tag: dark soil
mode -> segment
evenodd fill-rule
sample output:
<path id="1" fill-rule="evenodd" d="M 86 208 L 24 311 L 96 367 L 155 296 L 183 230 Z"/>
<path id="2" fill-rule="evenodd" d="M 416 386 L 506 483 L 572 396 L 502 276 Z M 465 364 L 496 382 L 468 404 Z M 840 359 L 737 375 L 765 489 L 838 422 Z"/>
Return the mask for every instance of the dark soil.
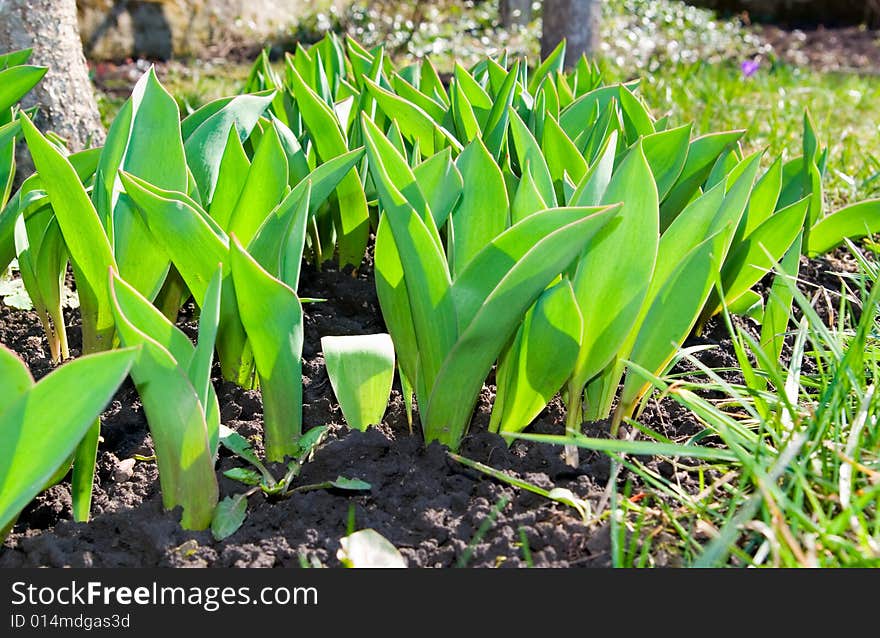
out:
<path id="1" fill-rule="evenodd" d="M 492 479 L 451 460 L 440 445 L 424 446 L 416 421 L 411 436 L 397 385 L 382 425 L 363 433 L 348 430 L 331 390 L 319 346 L 324 335 L 370 333 L 384 331 L 370 272 L 356 276 L 327 267 L 322 273 L 306 266 L 301 285 L 302 296 L 326 298 L 328 302 L 307 305 L 303 372 L 305 428 L 329 424 L 330 434 L 305 467 L 298 484 L 318 483 L 342 476 L 363 479 L 373 486 L 368 494 L 313 490 L 273 503 L 258 495 L 250 497 L 248 518 L 240 530 L 220 543 L 207 532 L 187 532 L 178 527 L 179 513 L 163 511 L 155 463 L 125 460 L 151 456 L 154 448 L 134 385 L 126 381 L 105 413 L 91 523 L 81 525 L 70 520 L 70 492 L 66 481 L 41 494 L 24 512 L 0 552 L 0 567 L 45 566 L 183 566 L 288 567 L 309 563 L 336 566 L 339 545 L 352 516 L 356 529 L 374 528 L 399 548 L 410 566 L 449 567 L 465 560 L 468 567 L 525 566 L 523 536 L 534 566 L 609 566 L 610 544 L 607 524 L 585 524 L 574 509 Z M 563 487 L 596 506 L 609 478 L 609 457 L 582 450 L 579 468 L 564 465 L 558 447 L 520 442 L 509 448 L 500 437 L 486 432 L 495 387 L 485 386 L 460 453 L 547 489 Z M 0 305 L 0 341 L 20 353 L 38 377 L 52 369 L 36 315 Z M 258 441 L 263 427 L 259 393 L 217 382 L 223 423 Z M 672 440 L 683 440 L 703 429 L 693 416 L 672 400 L 651 401 L 639 420 Z M 736 363 L 725 328 L 714 320 L 690 345 L 711 343 L 718 347 L 700 355 L 707 365 L 727 368 L 736 375 Z M 804 274 L 817 284 L 839 290 L 839 280 L 828 271 L 850 270 L 840 259 L 805 262 Z M 562 434 L 565 408 L 557 397 L 536 421 L 532 431 Z M 699 491 L 691 472 L 667 460 L 653 460 L 648 465 L 663 476 L 677 479 L 684 490 Z M 221 450 L 218 472 L 223 497 L 244 489 L 219 473 L 241 463 Z M 653 565 L 676 565 L 677 559 L 660 534 L 651 547 Z M 74 312 L 68 318 L 72 350 L 79 348 L 78 318 Z M 607 423 L 586 425 L 589 436 L 607 436 Z M 183 312 L 180 325 L 191 335 L 195 325 Z M 498 513 L 497 506 L 505 497 L 510 502 Z M 485 534 L 478 531 L 492 518 Z"/>
<path id="2" fill-rule="evenodd" d="M 799 29 L 788 29 L 773 25 L 765 25 L 757 28 L 759 34 L 772 48 L 775 54 L 787 63 L 799 66 L 806 66 L 824 72 L 855 72 L 867 74 L 877 74 L 880 70 L 880 30 L 861 27 L 840 27 L 836 28 L 810 27 Z"/>

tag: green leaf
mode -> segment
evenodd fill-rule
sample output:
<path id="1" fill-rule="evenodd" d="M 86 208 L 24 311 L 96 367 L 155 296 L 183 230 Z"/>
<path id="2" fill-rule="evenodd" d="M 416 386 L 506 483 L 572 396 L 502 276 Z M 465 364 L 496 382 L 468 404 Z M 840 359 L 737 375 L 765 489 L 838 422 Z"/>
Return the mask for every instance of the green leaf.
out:
<path id="1" fill-rule="evenodd" d="M 420 363 L 416 389 L 421 401 L 426 401 L 425 391 L 432 386 L 443 360 L 456 338 L 455 308 L 450 295 L 451 282 L 445 259 L 424 222 L 412 208 L 406 205 L 399 205 L 394 208 L 386 208 L 386 214 L 403 271 L 414 330 L 417 338 Z"/>
<path id="2" fill-rule="evenodd" d="M 237 467 L 224 471 L 223 474 L 228 478 L 237 481 L 249 486 L 259 486 L 263 481 L 263 477 L 258 471 L 246 468 Z"/>
<path id="3" fill-rule="evenodd" d="M 548 403 L 571 374 L 577 359 L 583 327 L 579 309 L 570 281 L 564 280 L 544 291 L 526 315 L 515 341 L 516 345 L 499 364 L 496 378 L 505 380 L 497 383 L 496 403 L 493 409 L 490 430 L 505 432 L 519 432 L 526 428 Z"/>
<path id="4" fill-rule="evenodd" d="M 4 346 L 0 345 L 0 377 L 5 391 L 0 396 L 0 416 L 4 413 L 6 409 L 33 387 L 34 381 L 26 365 L 10 350 Z"/>
<path id="5" fill-rule="evenodd" d="M 351 428 L 364 432 L 370 424 L 380 424 L 389 400 L 394 373 L 395 360 L 393 342 L 388 334 L 347 336 L 326 336 L 320 339 L 328 376 L 346 421 Z"/>
<path id="6" fill-rule="evenodd" d="M 198 340 L 187 370 L 187 375 L 196 391 L 199 402 L 204 406 L 213 408 L 217 402 L 211 382 L 211 371 L 220 318 L 222 279 L 222 265 L 218 264 L 216 273 L 210 282 L 199 314 L 198 331 Z M 216 453 L 218 445 L 219 407 L 218 413 L 207 419 L 209 442 L 212 458 Z"/>
<path id="7" fill-rule="evenodd" d="M 357 267 L 362 261 L 367 244 L 369 229 L 369 218 L 365 195 L 356 169 L 352 168 L 340 182 L 336 191 L 338 202 L 339 217 L 336 223 L 339 237 L 339 260 L 341 265 L 351 264 Z M 347 146 L 344 134 L 334 113 L 327 105 L 303 80 L 294 68 L 289 67 L 292 84 L 291 89 L 299 107 L 305 124 L 319 157 L 325 162 L 344 154 L 349 150 Z"/>
<path id="8" fill-rule="evenodd" d="M 229 240 L 208 215 L 194 202 L 178 193 L 164 192 L 149 185 L 135 177 L 121 173 L 122 184 L 142 215 L 150 231 L 169 256 L 199 307 L 204 305 L 210 282 L 215 275 L 218 264 L 229 264 Z M 227 265 L 225 266 L 217 341 L 217 348 L 224 378 L 246 385 L 252 373 L 246 335 L 240 319 L 235 295 Z"/>
<path id="9" fill-rule="evenodd" d="M 376 235 L 374 256 L 375 283 L 380 306 L 386 326 L 392 338 L 397 355 L 402 377 L 415 381 L 419 367 L 419 349 L 409 303 L 409 298 L 403 268 L 390 225 L 387 214 L 382 214 Z"/>
<path id="10" fill-rule="evenodd" d="M 231 98 L 225 98 L 208 104 L 186 118 L 181 125 L 187 161 L 203 201 L 209 202 L 213 199 L 219 176 L 221 163 L 226 149 L 230 131 L 234 128 L 237 132 L 241 141 L 247 139 L 260 118 L 274 99 L 274 91 L 251 95 L 242 95 Z"/>
<path id="11" fill-rule="evenodd" d="M 220 163 L 216 186 L 208 211 L 222 229 L 228 230 L 229 222 L 249 175 L 251 163 L 245 151 L 235 127 L 231 127 L 229 131 L 229 137 Z"/>
<path id="12" fill-rule="evenodd" d="M 543 199 L 533 176 L 530 163 L 527 161 L 523 169 L 523 174 L 518 187 L 511 206 L 511 222 L 515 223 L 536 212 L 544 210 L 548 207 L 547 203 Z"/>
<path id="13" fill-rule="evenodd" d="M 620 89 L 619 99 L 622 111 L 625 130 L 629 144 L 633 144 L 641 138 L 649 136 L 655 133 L 653 122 L 651 117 L 644 105 L 632 92 L 627 86 L 622 85 Z"/>
<path id="14" fill-rule="evenodd" d="M 285 456 L 293 454 L 302 432 L 302 392 L 301 361 L 303 341 L 303 317 L 301 305 L 294 291 L 268 273 L 250 256 L 233 236 L 230 254 L 230 261 L 240 317 L 252 348 L 263 397 L 266 458 L 271 461 L 283 461 Z"/>
<path id="15" fill-rule="evenodd" d="M 180 128 L 180 116 L 176 101 L 160 84 L 152 67 L 137 83 L 129 99 L 129 117 L 116 119 L 108 134 L 108 139 L 97 170 L 99 181 L 92 197 L 100 219 L 111 220 L 108 227 L 120 275 L 146 297 L 152 301 L 159 292 L 169 267 L 169 260 L 164 251 L 158 250 L 154 240 L 130 200 L 120 188 L 117 171 L 121 169 L 165 190 L 185 192 L 187 188 L 187 163 Z"/>
<path id="16" fill-rule="evenodd" d="M 131 373 L 144 407 L 155 447 L 164 507 L 169 510 L 177 506 L 184 508 L 181 523 L 185 529 L 204 529 L 208 527 L 219 495 L 214 468 L 214 455 L 219 425 L 219 410 L 216 396 L 211 388 L 205 391 L 205 402 L 200 401 L 199 391 L 192 383 L 188 373 L 195 349 L 184 334 L 169 321 L 142 295 L 113 273 L 109 280 L 118 332 L 123 345 L 142 347 L 132 367 Z"/>
<path id="17" fill-rule="evenodd" d="M 793 294 L 788 278 L 796 280 L 799 270 L 799 263 L 802 250 L 803 235 L 799 235 L 783 257 L 780 262 L 778 270 L 773 279 L 762 319 L 760 345 L 765 350 L 771 362 L 778 363 L 782 354 L 786 334 L 791 314 L 791 309 Z"/>
<path id="18" fill-rule="evenodd" d="M 754 188 L 743 220 L 741 224 L 741 231 L 737 233 L 744 238 L 749 236 L 757 227 L 773 214 L 776 209 L 776 205 L 780 195 L 782 186 L 782 161 L 780 156 L 770 167 L 757 183 Z"/>
<path id="19" fill-rule="evenodd" d="M 584 128 L 584 123 L 595 119 L 595 113 L 603 113 L 613 100 L 619 104 L 621 91 L 624 85 L 617 85 L 600 87 L 580 97 L 560 113 L 559 123 L 570 139 L 576 139 Z"/>
<path id="20" fill-rule="evenodd" d="M 365 481 L 358 479 L 347 478 L 339 475 L 335 480 L 330 482 L 333 488 L 351 491 L 362 491 L 369 490 L 372 488 L 371 484 Z"/>
<path id="21" fill-rule="evenodd" d="M 520 62 L 516 61 L 511 69 L 507 74 L 497 94 L 492 110 L 489 114 L 484 130 L 483 139 L 489 152 L 497 159 L 501 157 L 506 142 L 509 119 L 509 114 L 517 87 L 517 78 Z"/>
<path id="22" fill-rule="evenodd" d="M 272 275 L 276 276 L 293 290 L 297 290 L 304 246 L 311 196 L 311 184 L 307 181 L 305 192 L 300 195 L 299 191 L 292 191 L 265 220 L 249 246 L 248 251 L 260 265 Z"/>
<path id="23" fill-rule="evenodd" d="M 819 220 L 810 230 L 807 251 L 808 256 L 815 257 L 829 252 L 847 239 L 856 240 L 880 232 L 880 198 L 857 203 L 843 208 Z"/>
<path id="24" fill-rule="evenodd" d="M 594 209 L 572 207 L 552 209 L 529 216 L 497 237 L 476 256 L 455 283 L 452 290 L 459 326 L 459 337 L 445 358 L 432 390 L 429 403 L 419 401 L 426 441 L 438 440 L 453 449 L 457 448 L 466 429 L 479 391 L 494 362 L 516 329 L 524 314 L 546 287 L 584 248 L 619 211 L 617 207 Z"/>
<path id="25" fill-rule="evenodd" d="M 474 256 L 488 243 L 508 227 L 509 204 L 503 176 L 499 168 L 481 140 L 477 139 L 470 143 L 458 157 L 455 164 L 462 177 L 464 187 L 461 199 L 451 218 L 454 249 L 450 260 L 453 274 L 461 273 Z"/>
<path id="26" fill-rule="evenodd" d="M 84 356 L 60 367 L 11 401 L 4 397 L 5 408 L 0 413 L 0 529 L 5 528 L 19 513 L 47 484 L 63 463 L 67 462 L 127 375 L 137 350 L 126 349 Z M 8 383 L 20 384 L 23 378 L 19 370 L 6 377 L 11 366 L 8 360 L 12 353 L 0 347 L 0 360 L 7 359 L 2 365 L 4 389 Z M 89 392 L 82 392 L 82 379 L 89 379 Z M 64 405 L 63 413 L 59 414 L 58 405 Z"/>
<path id="27" fill-rule="evenodd" d="M 373 529 L 363 529 L 340 539 L 340 548 L 337 553 L 337 557 L 347 568 L 405 568 L 407 565 L 405 560 L 393 545 L 386 539 Z"/>
<path id="28" fill-rule="evenodd" d="M 451 133 L 433 121 L 426 112 L 414 104 L 387 90 L 365 77 L 364 82 L 367 89 L 373 97 L 381 110 L 391 119 L 397 120 L 402 133 L 413 143 L 418 142 L 423 154 L 428 157 L 448 146 L 452 146 L 454 151 L 461 151 L 461 145 Z"/>
<path id="29" fill-rule="evenodd" d="M 430 223 L 436 243 L 440 246 L 440 239 L 434 230 L 433 221 L 427 201 L 408 164 L 404 155 L 382 134 L 380 129 L 369 119 L 364 116 L 362 120 L 363 133 L 367 146 L 371 174 L 379 194 L 380 201 L 385 208 L 394 206 L 398 195 L 402 195 L 417 212 L 423 220 Z"/>
<path id="30" fill-rule="evenodd" d="M 697 138 L 690 142 L 685 164 L 675 184 L 663 202 L 660 211 L 661 229 L 665 229 L 689 202 L 709 175 L 718 157 L 734 146 L 746 131 L 738 130 L 727 132 L 709 134 Z"/>
<path id="31" fill-rule="evenodd" d="M 524 167 L 527 162 L 531 165 L 534 179 L 543 200 L 551 206 L 555 206 L 557 202 L 551 174 L 541 149 L 531 132 L 515 111 L 511 108 L 510 115 L 510 130 L 520 167 Z"/>
<path id="32" fill-rule="evenodd" d="M 722 284 L 726 303 L 730 304 L 760 280 L 785 253 L 795 240 L 803 227 L 809 202 L 806 198 L 776 213 L 762 224 L 738 247 L 733 251 L 725 262 L 721 272 Z M 712 309 L 712 313 L 704 312 L 704 318 L 718 311 L 717 295 L 713 295 L 706 310 Z"/>
<path id="33" fill-rule="evenodd" d="M 249 172 L 236 205 L 230 217 L 228 232 L 236 235 L 245 245 L 249 244 L 257 230 L 269 214 L 278 204 L 286 194 L 288 175 L 288 163 L 275 126 L 270 124 L 262 137 L 253 159 Z"/>
<path id="34" fill-rule="evenodd" d="M 116 266 L 112 251 L 98 216 L 74 168 L 65 156 L 39 132 L 26 115 L 21 115 L 22 126 L 32 158 L 51 203 L 66 243 L 74 270 L 81 307 L 83 330 L 83 352 L 90 353 L 110 348 L 114 328 L 107 284 L 107 268 Z"/>
<path id="35" fill-rule="evenodd" d="M 698 320 L 700 310 L 711 292 L 725 246 L 733 232 L 733 227 L 729 226 L 702 242 L 681 258 L 680 264 L 664 282 L 653 299 L 641 324 L 631 352 L 627 358 L 638 366 L 656 374 L 662 373 Z M 631 370 L 627 375 L 621 397 L 621 404 L 625 410 L 629 409 L 649 386 L 649 382 Z"/>
<path id="36" fill-rule="evenodd" d="M 220 443 L 226 448 L 241 458 L 247 461 L 256 467 L 261 467 L 262 463 L 256 455 L 251 446 L 251 444 L 246 438 L 229 428 L 223 427 L 220 434 Z"/>
<path id="37" fill-rule="evenodd" d="M 0 70 L 0 112 L 4 112 L 18 102 L 44 77 L 48 70 L 46 67 L 20 65 Z"/>
<path id="38" fill-rule="evenodd" d="M 584 329 L 580 352 L 574 374 L 575 385 L 581 387 L 611 362 L 632 328 L 649 288 L 655 265 L 658 247 L 658 195 L 651 171 L 641 147 L 637 146 L 628 154 L 615 172 L 603 197 L 603 203 L 624 202 L 618 224 L 605 227 L 587 247 L 585 253 L 577 265 L 572 283 L 582 313 Z M 619 267 L 621 258 L 626 259 L 626 268 Z"/>
<path id="39" fill-rule="evenodd" d="M 211 523 L 211 529 L 214 540 L 221 541 L 227 538 L 236 532 L 244 522 L 247 516 L 247 496 L 243 494 L 237 495 L 225 498 L 217 504 Z"/>
<path id="40" fill-rule="evenodd" d="M 327 426 L 314 427 L 306 431 L 300 438 L 297 443 L 297 448 L 295 456 L 305 462 L 308 456 L 312 454 L 325 436 L 329 429 Z"/>
<path id="41" fill-rule="evenodd" d="M 536 94 L 537 89 L 543 81 L 548 75 L 554 75 L 559 72 L 563 71 L 565 58 L 566 43 L 564 38 L 537 68 L 528 83 L 528 89 L 531 94 Z"/>
<path id="42" fill-rule="evenodd" d="M 482 131 L 480 125 L 472 107 L 462 89 L 460 84 L 456 83 L 451 88 L 452 112 L 455 125 L 455 129 L 458 134 L 458 138 L 467 144 L 482 135 Z"/>
<path id="43" fill-rule="evenodd" d="M 451 159 L 451 149 L 445 149 L 416 166 L 413 170 L 413 175 L 427 202 L 434 218 L 435 224 L 438 228 L 443 226 L 459 199 L 463 191 L 463 177 Z"/>
<path id="44" fill-rule="evenodd" d="M 557 194 L 561 193 L 561 185 L 564 174 L 568 174 L 574 182 L 580 182 L 588 170 L 587 164 L 580 152 L 558 124 L 552 117 L 547 117 L 544 126 L 542 142 L 542 147 L 556 190 Z"/>
<path id="45" fill-rule="evenodd" d="M 692 128 L 692 123 L 684 126 L 651 134 L 645 137 L 643 141 L 643 147 L 646 158 L 654 176 L 660 201 L 663 201 L 678 179 L 684 168 L 688 154 L 690 133 Z"/>
<path id="46" fill-rule="evenodd" d="M 595 206 L 601 202 L 611 180 L 614 168 L 618 135 L 616 130 L 612 129 L 599 152 L 596 160 L 585 174 L 569 200 L 570 205 L 583 206 Z"/>

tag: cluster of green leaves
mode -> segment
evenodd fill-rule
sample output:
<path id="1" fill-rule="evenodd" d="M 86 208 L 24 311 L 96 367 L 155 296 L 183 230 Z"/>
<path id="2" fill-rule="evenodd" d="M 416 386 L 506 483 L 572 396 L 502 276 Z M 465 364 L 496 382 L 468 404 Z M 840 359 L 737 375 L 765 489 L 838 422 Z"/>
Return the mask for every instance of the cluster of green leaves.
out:
<path id="1" fill-rule="evenodd" d="M 822 254 L 849 238 L 878 231 L 877 201 L 862 202 L 826 216 L 822 208 L 822 180 L 827 161 L 809 117 L 805 117 L 803 155 L 784 162 L 779 158 L 761 173 L 762 153 L 743 156 L 740 129 L 691 138 L 691 126 L 675 127 L 653 117 L 638 95 L 638 82 L 605 86 L 598 68 L 582 59 L 572 73 L 562 70 L 564 43 L 531 73 L 523 61 L 488 57 L 468 70 L 457 64 L 448 84 L 441 81 L 430 60 L 396 69 L 381 46 L 366 50 L 353 41 L 329 36 L 309 49 L 300 47 L 286 57 L 283 79 L 264 54 L 251 71 L 249 89 L 283 88 L 270 107 L 315 151 L 315 162 L 325 161 L 363 142 L 368 148 L 359 173 L 369 202 L 377 201 L 379 220 L 370 212 L 376 232 L 376 282 L 383 313 L 395 344 L 404 389 L 415 389 L 426 438 L 456 447 L 466 429 L 477 394 L 492 365 L 497 362 L 497 392 L 491 427 L 507 433 L 524 429 L 561 387 L 565 388 L 571 430 L 584 418 L 607 418 L 628 365 L 661 374 L 687 336 L 726 306 L 764 321 L 766 338 L 779 346 L 789 317 L 783 294 L 768 309 L 753 288 L 782 258 L 796 264 L 799 253 Z M 571 255 L 539 240 L 561 229 L 540 213 L 556 209 L 557 222 L 581 208 L 581 215 L 620 203 L 618 212 L 607 211 L 560 243 Z M 622 384 L 617 420 L 631 413 L 650 385 L 641 375 L 630 374 Z M 515 265 L 527 254 L 547 272 L 518 264 L 530 284 L 515 292 L 499 286 L 516 281 Z M 331 246 L 319 228 L 334 229 L 332 207 L 313 230 L 312 245 Z M 481 333 L 480 310 L 492 317 L 492 329 Z M 541 247 L 566 263 L 560 268 L 540 254 Z M 505 301 L 503 311 L 491 307 L 493 293 Z M 513 229 L 528 218 L 528 228 Z"/>
<path id="2" fill-rule="evenodd" d="M 0 213 L 0 257 L 19 256 L 26 288 L 49 318 L 47 333 L 64 355 L 59 286 L 69 260 L 80 296 L 84 354 L 125 346 L 140 346 L 131 370 L 153 431 L 166 507 L 182 506 L 184 526 L 204 529 L 214 518 L 219 495 L 213 469 L 221 438 L 216 396 L 209 379 L 215 349 L 224 378 L 262 391 L 267 461 L 301 458 L 303 309 L 296 291 L 303 257 L 319 266 L 335 253 L 340 264 L 360 267 L 373 232 L 376 289 L 395 355 L 409 414 L 415 393 L 425 439 L 458 448 L 484 382 L 495 365 L 497 392 L 490 427 L 511 436 L 527 427 L 560 388 L 568 405 L 568 429 L 578 432 L 583 419 L 604 419 L 617 398 L 615 425 L 634 412 L 654 377 L 663 373 L 688 335 L 725 307 L 763 321 L 762 343 L 778 358 L 792 303 L 780 280 L 767 306 L 753 288 L 778 263 L 795 269 L 800 253 L 820 254 L 845 240 L 880 230 L 879 202 L 867 201 L 827 215 L 822 207 L 822 179 L 828 159 L 807 116 L 802 156 L 761 169 L 762 152 L 744 156 L 739 129 L 691 138 L 691 126 L 674 127 L 652 115 L 638 94 L 638 82 L 605 85 L 600 69 L 582 58 L 572 71 L 563 70 L 564 42 L 535 69 L 504 54 L 455 70 L 445 83 L 429 60 L 397 69 L 380 46 L 367 50 L 351 39 L 328 38 L 286 56 L 282 74 L 261 54 L 242 95 L 216 100 L 185 117 L 151 70 L 142 78 L 112 124 L 104 147 L 69 155 L 61 139 L 40 133 L 25 113 L 9 124 L 22 129 L 37 169 Z M 382 345 L 325 341 L 328 369 L 349 424 L 360 429 L 380 420 L 395 357 L 385 337 Z M 74 515 L 84 521 L 88 515 L 100 423 L 96 422 L 77 450 L 74 462 Z M 174 325 L 179 309 L 191 297 L 200 310 L 200 338 L 194 347 Z M 288 490 L 290 482 L 264 479 L 263 491 Z"/>
<path id="3" fill-rule="evenodd" d="M 209 375 L 215 346 L 224 376 L 241 384 L 263 389 L 267 459 L 278 462 L 296 451 L 301 429 L 302 308 L 296 290 L 311 205 L 320 205 L 363 153 L 348 153 L 301 176 L 288 170 L 297 142 L 283 124 L 266 112 L 274 94 L 244 95 L 213 102 L 181 121 L 177 105 L 151 71 L 141 79 L 111 127 L 104 147 L 68 155 L 62 139 L 40 133 L 25 113 L 13 124 L 23 130 L 38 172 L 28 178 L 0 213 L 0 245 L 7 260 L 18 255 L 27 292 L 55 318 L 46 334 L 61 345 L 52 351 L 66 356 L 59 290 L 69 259 L 80 298 L 84 354 L 111 349 L 118 344 L 142 346 L 131 372 L 144 402 L 157 453 L 166 507 L 183 506 L 183 525 L 200 529 L 209 524 L 218 496 L 213 467 L 217 452 L 219 413 Z M 74 464 L 74 515 L 80 521 L 88 518 L 100 423 L 96 421 L 78 450 Z M 195 350 L 174 326 L 180 306 L 192 296 L 201 311 L 201 339 Z"/>

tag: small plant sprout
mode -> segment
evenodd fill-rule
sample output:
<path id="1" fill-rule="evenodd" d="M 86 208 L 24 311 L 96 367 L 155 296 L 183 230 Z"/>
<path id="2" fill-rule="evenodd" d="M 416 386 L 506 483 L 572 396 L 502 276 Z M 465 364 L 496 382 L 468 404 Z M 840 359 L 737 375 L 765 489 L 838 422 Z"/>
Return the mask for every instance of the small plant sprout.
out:
<path id="1" fill-rule="evenodd" d="M 250 468 L 235 468 L 225 471 L 224 476 L 250 487 L 246 492 L 227 497 L 220 502 L 215 510 L 211 528 L 215 538 L 221 540 L 233 534 L 242 524 L 247 516 L 247 498 L 259 492 L 270 498 L 277 499 L 289 497 L 297 493 L 321 489 L 336 489 L 348 491 L 362 491 L 371 489 L 371 485 L 364 481 L 340 476 L 333 480 L 313 484 L 294 486 L 293 482 L 299 475 L 303 466 L 321 442 L 327 430 L 326 426 L 309 429 L 299 440 L 294 454 L 295 458 L 287 463 L 287 470 L 281 479 L 276 479 L 258 456 L 247 439 L 229 428 L 221 426 L 221 444 L 238 457 L 250 464 Z"/>
<path id="2" fill-rule="evenodd" d="M 364 432 L 369 425 L 380 423 L 387 406 L 393 380 L 395 362 L 393 342 L 388 334 L 347 336 L 328 336 L 321 339 L 322 348 L 328 375 L 346 421 L 351 428 Z"/>

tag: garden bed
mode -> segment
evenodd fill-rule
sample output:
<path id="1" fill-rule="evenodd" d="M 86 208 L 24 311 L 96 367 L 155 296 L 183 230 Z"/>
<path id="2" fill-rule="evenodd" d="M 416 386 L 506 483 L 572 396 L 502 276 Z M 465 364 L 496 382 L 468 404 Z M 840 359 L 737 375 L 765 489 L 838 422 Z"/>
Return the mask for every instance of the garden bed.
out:
<path id="1" fill-rule="evenodd" d="M 426 448 L 418 431 L 410 435 L 397 382 L 382 425 L 361 434 L 346 427 L 327 377 L 319 342 L 324 335 L 373 333 L 384 330 L 369 265 L 355 278 L 329 264 L 321 273 L 306 265 L 301 286 L 302 296 L 328 299 L 323 303 L 306 305 L 304 360 L 304 428 L 330 424 L 329 436 L 305 466 L 297 484 L 321 483 L 342 476 L 366 480 L 373 488 L 363 495 L 321 490 L 298 494 L 273 504 L 260 495 L 250 497 L 249 517 L 239 531 L 223 541 L 215 541 L 209 532 L 189 532 L 180 528 L 178 513 L 163 511 L 155 462 L 128 459 L 152 457 L 153 449 L 141 403 L 131 381 L 127 381 L 104 414 L 92 519 L 88 524 L 73 523 L 67 480 L 37 497 L 25 510 L 0 552 L 0 567 L 51 566 L 142 566 L 290 567 L 304 564 L 339 565 L 336 553 L 349 528 L 373 528 L 393 543 L 412 566 L 522 567 L 607 566 L 611 564 L 608 522 L 585 525 L 576 510 L 503 483 L 455 462 L 436 442 Z M 481 396 L 460 454 L 545 488 L 562 487 L 596 506 L 608 482 L 610 462 L 606 454 L 582 450 L 577 469 L 563 464 L 558 447 L 519 441 L 509 448 L 501 437 L 486 432 L 494 389 L 491 376 Z M 39 379 L 51 369 L 45 340 L 35 314 L 0 305 L 0 341 L 17 351 Z M 258 442 L 263 430 L 259 394 L 219 380 L 215 374 L 223 423 Z M 673 440 L 683 440 L 702 429 L 695 417 L 671 399 L 652 400 L 639 421 Z M 820 285 L 833 294 L 840 288 L 836 272 L 854 270 L 854 263 L 840 250 L 826 258 L 802 262 L 802 289 L 812 292 Z M 715 318 L 704 335 L 684 345 L 709 344 L 718 346 L 699 355 L 707 365 L 721 369 L 736 367 L 726 328 Z M 658 524 L 650 552 L 654 566 L 675 566 L 681 561 L 675 538 Z M 666 459 L 657 459 L 648 464 L 665 478 L 674 478 L 690 494 L 700 490 L 694 475 Z M 564 410 L 558 397 L 541 414 L 530 431 L 563 434 Z M 242 463 L 223 449 L 217 471 L 222 496 L 242 492 L 241 485 L 223 477 L 222 472 Z M 68 315 L 72 350 L 79 352 L 78 316 Z M 586 425 L 588 436 L 607 437 L 607 424 Z M 185 308 L 180 325 L 195 337 L 195 323 L 187 320 Z M 634 479 L 635 499 L 643 488 L 636 477 L 623 474 L 619 480 Z"/>

